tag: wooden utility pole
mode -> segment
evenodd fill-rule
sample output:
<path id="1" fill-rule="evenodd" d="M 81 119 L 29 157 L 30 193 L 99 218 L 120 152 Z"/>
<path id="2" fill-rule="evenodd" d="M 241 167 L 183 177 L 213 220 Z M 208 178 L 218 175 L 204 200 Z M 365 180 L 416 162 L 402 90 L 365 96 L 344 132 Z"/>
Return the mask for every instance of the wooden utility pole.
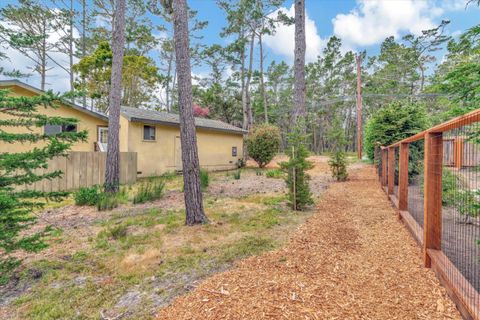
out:
<path id="1" fill-rule="evenodd" d="M 356 99 L 357 111 L 357 150 L 358 158 L 361 159 L 362 157 L 362 139 L 363 141 L 362 132 L 362 90 L 361 67 L 361 55 L 357 53 L 356 57 L 357 71 L 357 95 Z"/>

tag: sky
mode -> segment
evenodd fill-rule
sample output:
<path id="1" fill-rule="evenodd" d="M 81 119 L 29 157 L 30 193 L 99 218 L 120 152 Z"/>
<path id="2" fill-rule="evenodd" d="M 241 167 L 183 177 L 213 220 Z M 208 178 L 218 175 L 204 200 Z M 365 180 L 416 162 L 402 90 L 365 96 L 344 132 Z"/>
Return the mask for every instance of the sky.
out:
<path id="1" fill-rule="evenodd" d="M 343 42 L 343 51 L 361 51 L 366 50 L 368 56 L 378 54 L 381 42 L 387 37 L 392 35 L 399 39 L 404 35 L 409 33 L 418 34 L 423 30 L 438 26 L 443 19 L 452 21 L 447 28 L 447 33 L 452 36 L 457 36 L 469 28 L 480 23 L 480 10 L 474 3 L 465 9 L 466 0 L 305 0 L 306 6 L 306 41 L 307 45 L 306 56 L 307 63 L 313 61 L 320 55 L 329 37 L 334 35 L 341 38 Z M 227 44 L 229 39 L 220 38 L 219 34 L 222 28 L 226 24 L 225 15 L 217 6 L 215 0 L 188 0 L 189 5 L 198 12 L 199 19 L 208 21 L 208 27 L 201 32 L 204 44 Z M 265 52 L 267 65 L 274 60 L 278 61 L 283 60 L 290 64 L 293 60 L 294 44 L 294 26 L 279 26 L 275 35 L 265 37 Z M 48 83 L 48 88 L 57 91 L 65 91 L 68 87 L 68 76 L 58 68 L 53 68 Z M 22 71 L 29 71 L 25 68 L 28 64 L 28 60 L 10 49 L 0 48 L 10 57 L 10 61 L 1 61 L 0 66 L 14 66 Z M 293 0 L 288 0 L 283 3 L 281 10 L 290 15 L 294 15 Z M 199 66 L 193 69 L 193 73 L 200 76 L 208 72 L 205 66 Z M 38 86 L 39 78 L 35 75 L 25 80 L 32 85 Z M 10 3 L 15 3 L 15 0 L 4 0 L 0 2 L 0 7 Z M 437 52 L 440 61 L 445 51 Z M 152 51 L 152 57 L 158 60 L 158 54 Z M 161 22 L 153 20 L 154 24 Z M 257 52 L 256 63 L 259 58 Z"/>

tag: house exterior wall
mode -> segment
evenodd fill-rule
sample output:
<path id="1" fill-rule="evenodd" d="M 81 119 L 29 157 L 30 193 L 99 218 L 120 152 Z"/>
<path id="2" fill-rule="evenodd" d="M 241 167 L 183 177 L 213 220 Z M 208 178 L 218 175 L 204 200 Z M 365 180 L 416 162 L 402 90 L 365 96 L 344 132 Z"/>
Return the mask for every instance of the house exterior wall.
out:
<path id="1" fill-rule="evenodd" d="M 167 172 L 181 169 L 181 161 L 178 147 L 180 132 L 178 126 L 159 125 L 155 125 L 156 131 L 156 141 L 145 141 L 143 138 L 143 129 L 144 125 L 152 125 L 139 122 L 129 122 L 128 135 L 128 151 L 138 153 L 138 167 L 139 177 L 155 176 Z M 243 151 L 243 135 L 226 132 L 201 129 L 197 129 L 197 142 L 199 153 L 200 166 L 205 169 L 211 171 L 233 169 L 237 167 L 238 159 L 242 157 Z M 232 156 L 232 147 L 237 147 L 237 156 Z"/>
<path id="2" fill-rule="evenodd" d="M 60 105 L 57 109 L 38 107 L 38 113 L 50 116 L 57 116 L 74 118 L 78 119 L 77 127 L 77 131 L 88 130 L 88 137 L 86 142 L 79 142 L 72 145 L 70 151 L 94 151 L 94 142 L 97 141 L 97 126 L 107 126 L 106 122 L 93 116 L 64 105 Z M 42 142 L 34 143 L 15 143 L 11 144 L 0 141 L 0 150 L 9 150 L 12 152 L 22 152 L 30 150 L 34 147 L 41 147 L 46 144 Z M 34 96 L 36 93 L 17 86 L 13 86 L 8 88 L 13 96 Z M 14 133 L 31 132 L 23 127 L 9 127 L 3 128 L 6 132 Z M 39 133 L 43 133 L 43 128 L 32 128 L 33 132 Z M 9 117 L 0 113 L 0 119 L 6 119 Z"/>

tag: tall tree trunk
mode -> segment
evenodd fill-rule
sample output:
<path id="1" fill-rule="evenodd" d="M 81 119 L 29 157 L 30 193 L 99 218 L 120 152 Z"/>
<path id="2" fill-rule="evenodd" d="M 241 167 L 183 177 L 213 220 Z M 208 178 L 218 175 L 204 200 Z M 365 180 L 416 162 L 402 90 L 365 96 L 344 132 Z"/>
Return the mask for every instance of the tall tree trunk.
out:
<path id="1" fill-rule="evenodd" d="M 249 61 L 249 65 L 247 77 L 245 87 L 245 93 L 246 97 L 245 104 L 245 108 L 244 112 L 246 113 L 247 124 L 245 129 L 248 131 L 250 130 L 253 124 L 253 117 L 251 104 L 250 85 L 253 69 L 253 56 L 254 52 L 255 34 L 256 33 L 252 32 L 250 44 Z"/>
<path id="2" fill-rule="evenodd" d="M 117 0 L 115 6 L 115 23 L 113 31 L 112 48 L 113 55 L 111 77 L 111 87 L 109 97 L 109 111 L 108 138 L 106 166 L 105 187 L 105 192 L 117 192 L 119 188 L 119 177 L 120 173 L 119 162 L 120 158 L 119 147 L 120 111 L 122 87 L 121 88 L 125 35 L 125 20 L 126 0 Z"/>
<path id="3" fill-rule="evenodd" d="M 242 50 L 240 55 L 241 65 L 240 75 L 241 79 L 241 88 L 242 108 L 242 112 L 243 118 L 242 127 L 243 129 L 247 129 L 248 125 L 248 121 L 246 109 L 247 107 L 246 103 L 247 101 L 247 97 L 245 87 L 246 87 L 245 78 L 245 45 L 243 45 Z M 243 157 L 244 161 L 246 161 L 248 156 L 248 151 L 246 147 L 245 139 L 244 138 L 243 141 Z M 243 39 L 244 35 L 244 31 L 243 26 L 239 34 L 239 39 Z M 246 134 L 244 137 L 245 138 Z"/>
<path id="4" fill-rule="evenodd" d="M 178 78 L 178 96 L 180 116 L 180 132 L 182 155 L 182 161 L 184 185 L 184 194 L 186 213 L 186 225 L 192 225 L 207 222 L 207 218 L 204 212 L 202 194 L 200 187 L 199 172 L 200 171 L 198 155 L 196 133 L 192 103 L 192 88 L 189 44 L 188 11 L 186 0 L 173 0 L 173 15 L 176 61 L 176 67 Z"/>
<path id="5" fill-rule="evenodd" d="M 86 39 L 87 19 L 87 7 L 86 0 L 82 0 L 82 58 L 86 56 Z M 87 98 L 85 94 L 83 94 L 82 99 L 82 103 L 84 108 L 86 108 L 87 104 Z M 86 82 L 84 78 L 82 78 L 82 88 L 85 88 L 86 84 Z"/>
<path id="6" fill-rule="evenodd" d="M 264 112 L 264 119 L 265 123 L 269 123 L 268 114 L 267 97 L 265 88 L 264 77 L 264 67 L 263 65 L 264 61 L 263 52 L 262 33 L 260 32 L 258 36 L 259 40 L 260 58 L 260 85 L 263 102 Z"/>
<path id="7" fill-rule="evenodd" d="M 294 105 L 294 109 L 292 115 L 292 123 L 295 124 L 298 117 L 305 117 L 306 113 L 305 100 L 306 87 L 305 78 L 305 53 L 306 49 L 305 30 L 305 0 L 295 0 L 295 40 L 294 63 Z"/>
<path id="8" fill-rule="evenodd" d="M 70 0 L 70 6 L 69 15 L 70 13 L 69 22 L 69 37 L 68 41 L 69 47 L 69 69 L 70 91 L 74 91 L 74 81 L 73 64 L 74 52 L 73 47 L 74 37 L 73 33 L 74 23 L 74 15 L 73 0 Z M 74 100 L 72 97 L 71 101 L 74 102 Z"/>

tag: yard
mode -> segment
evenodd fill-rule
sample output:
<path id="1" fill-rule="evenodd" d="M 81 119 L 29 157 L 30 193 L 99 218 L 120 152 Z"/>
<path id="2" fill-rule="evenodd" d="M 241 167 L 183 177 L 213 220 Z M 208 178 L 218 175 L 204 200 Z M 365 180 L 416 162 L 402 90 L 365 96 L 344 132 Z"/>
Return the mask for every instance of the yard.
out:
<path id="1" fill-rule="evenodd" d="M 74 206 L 71 198 L 60 204 L 49 205 L 45 211 L 37 213 L 40 221 L 35 228 L 41 228 L 50 224 L 57 227 L 48 242 L 50 246 L 40 253 L 24 256 L 24 264 L 13 280 L 0 288 L 0 318 L 9 319 L 117 319 L 147 319 L 154 316 L 158 309 L 168 305 L 175 297 L 195 288 L 201 280 L 211 275 L 231 268 L 237 260 L 271 250 L 284 244 L 290 234 L 314 212 L 313 208 L 304 212 L 293 212 L 287 205 L 284 182 L 277 169 L 267 176 L 273 165 L 266 169 L 247 168 L 240 171 L 240 179 L 235 178 L 236 171 L 211 173 L 209 186 L 205 193 L 205 210 L 210 220 L 209 224 L 192 227 L 184 226 L 185 213 L 183 207 L 182 181 L 180 176 L 171 175 L 167 178 L 165 195 L 162 199 L 142 204 L 124 204 L 111 211 L 98 212 L 95 208 Z M 317 200 L 331 180 L 326 157 L 311 157 L 316 166 L 310 172 L 312 178 L 310 185 Z M 129 198 L 137 186 L 131 186 L 128 190 Z"/>

